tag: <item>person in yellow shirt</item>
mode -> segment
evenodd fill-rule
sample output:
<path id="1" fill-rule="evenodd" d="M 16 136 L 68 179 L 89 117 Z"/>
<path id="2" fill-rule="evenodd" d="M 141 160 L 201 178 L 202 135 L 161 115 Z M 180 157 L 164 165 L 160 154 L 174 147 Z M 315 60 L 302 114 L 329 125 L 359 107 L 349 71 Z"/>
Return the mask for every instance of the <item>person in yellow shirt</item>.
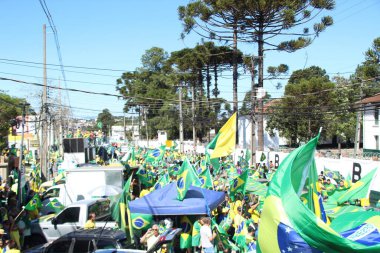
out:
<path id="1" fill-rule="evenodd" d="M 85 223 L 84 228 L 85 229 L 94 229 L 96 227 L 95 220 L 96 216 L 95 213 L 90 213 L 89 216 L 88 221 Z"/>
<path id="2" fill-rule="evenodd" d="M 18 249 L 16 242 L 14 240 L 10 240 L 8 245 L 9 249 L 5 252 L 10 253 L 18 253 L 22 252 Z"/>
<path id="3" fill-rule="evenodd" d="M 243 215 L 242 214 L 242 207 L 240 206 L 238 207 L 237 208 L 237 215 L 236 213 L 233 219 L 234 222 L 233 225 L 236 230 L 237 228 L 241 223 L 244 219 Z"/>
<path id="4" fill-rule="evenodd" d="M 257 209 L 257 208 L 259 204 L 259 199 L 257 199 L 257 202 L 250 202 L 249 205 L 248 213 L 252 214 L 251 215 L 251 218 L 255 224 L 255 226 L 258 222 L 260 218 L 260 214 L 258 210 Z"/>

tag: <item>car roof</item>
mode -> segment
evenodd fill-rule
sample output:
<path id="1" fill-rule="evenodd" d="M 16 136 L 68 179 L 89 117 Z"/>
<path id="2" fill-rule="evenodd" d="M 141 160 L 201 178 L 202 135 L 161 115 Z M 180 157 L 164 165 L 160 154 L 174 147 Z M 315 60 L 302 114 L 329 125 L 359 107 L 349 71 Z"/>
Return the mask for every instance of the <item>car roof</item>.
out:
<path id="1" fill-rule="evenodd" d="M 94 204 L 98 202 L 108 201 L 108 199 L 104 198 L 97 198 L 95 199 L 88 199 L 77 201 L 69 205 L 69 207 L 73 206 L 84 205 L 89 205 Z"/>
<path id="2" fill-rule="evenodd" d="M 122 240 L 126 238 L 127 238 L 125 232 L 121 230 L 110 228 L 96 228 L 94 229 L 81 229 L 71 232 L 60 237 L 58 240 L 61 240 L 73 238 L 80 239 L 78 238 L 87 239 L 107 239 Z"/>

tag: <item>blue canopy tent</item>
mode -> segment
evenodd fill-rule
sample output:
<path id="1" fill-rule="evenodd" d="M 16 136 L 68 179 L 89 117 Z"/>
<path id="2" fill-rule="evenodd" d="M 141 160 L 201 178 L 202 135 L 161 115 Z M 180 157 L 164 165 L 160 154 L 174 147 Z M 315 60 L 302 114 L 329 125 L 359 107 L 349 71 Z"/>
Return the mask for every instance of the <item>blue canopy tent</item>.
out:
<path id="1" fill-rule="evenodd" d="M 211 211 L 224 201 L 225 193 L 216 191 L 203 189 L 192 185 L 187 192 L 184 200 L 182 201 L 177 200 L 177 194 L 176 183 L 174 182 L 162 188 L 158 189 L 147 195 L 139 199 L 130 202 L 129 206 L 131 213 L 137 213 L 157 215 L 200 215 L 208 213 L 207 206 L 210 212 Z"/>

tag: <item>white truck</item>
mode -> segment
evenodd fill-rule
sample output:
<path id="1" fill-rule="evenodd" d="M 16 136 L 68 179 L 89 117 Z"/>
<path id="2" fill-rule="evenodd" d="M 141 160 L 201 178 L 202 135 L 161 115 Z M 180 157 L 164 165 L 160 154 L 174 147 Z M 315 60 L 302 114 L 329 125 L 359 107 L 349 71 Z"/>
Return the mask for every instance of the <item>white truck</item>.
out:
<path id="1" fill-rule="evenodd" d="M 39 219 L 33 220 L 31 224 L 31 229 L 33 245 L 36 245 L 41 243 L 54 241 L 61 236 L 76 230 L 83 228 L 88 219 L 90 213 L 94 212 L 96 215 L 96 222 L 95 220 L 96 227 L 110 227 L 112 228 L 117 227 L 115 221 L 112 221 L 110 205 L 110 200 L 103 198 L 83 200 L 73 203 L 56 215 L 43 216 Z"/>
<path id="2" fill-rule="evenodd" d="M 66 169 L 66 179 L 65 184 L 58 184 L 47 189 L 42 195 L 41 199 L 43 207 L 40 214 L 44 215 L 54 213 L 54 210 L 48 207 L 47 204 L 56 198 L 63 206 L 67 206 L 72 203 L 80 200 L 89 199 L 96 197 L 106 197 L 116 195 L 122 192 L 124 177 L 123 173 L 124 167 L 121 165 L 117 167 L 105 166 L 86 166 L 73 169 Z"/>

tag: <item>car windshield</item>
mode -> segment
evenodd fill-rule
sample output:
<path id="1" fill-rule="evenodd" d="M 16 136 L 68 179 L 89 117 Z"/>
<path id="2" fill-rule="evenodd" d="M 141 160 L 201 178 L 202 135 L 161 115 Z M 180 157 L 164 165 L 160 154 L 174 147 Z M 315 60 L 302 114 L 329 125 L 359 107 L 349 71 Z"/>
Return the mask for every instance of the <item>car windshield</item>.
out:
<path id="1" fill-rule="evenodd" d="M 119 244 L 121 249 L 128 249 L 133 248 L 133 243 L 132 245 L 131 241 L 126 238 L 119 240 L 118 243 Z"/>

